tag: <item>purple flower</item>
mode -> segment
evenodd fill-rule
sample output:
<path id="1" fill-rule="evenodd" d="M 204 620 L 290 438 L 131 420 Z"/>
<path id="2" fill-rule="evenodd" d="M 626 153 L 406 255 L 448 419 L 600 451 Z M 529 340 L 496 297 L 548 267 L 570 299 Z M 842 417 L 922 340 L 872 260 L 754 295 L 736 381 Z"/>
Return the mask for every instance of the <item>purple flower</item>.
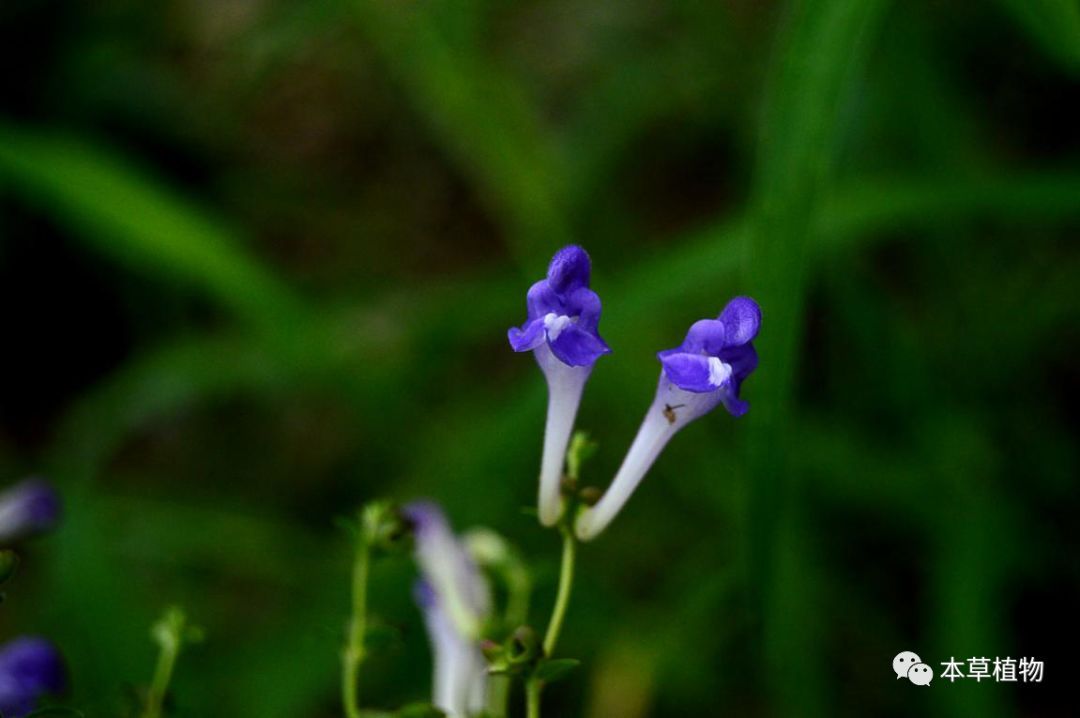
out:
<path id="1" fill-rule="evenodd" d="M 663 366 L 654 400 L 620 468 L 607 491 L 596 505 L 581 512 L 575 521 L 575 533 L 582 540 L 592 539 L 610 523 L 625 504 L 668 442 L 680 428 L 722 404 L 734 416 L 744 415 L 750 406 L 740 398 L 741 384 L 757 366 L 757 355 L 752 343 L 758 332 L 762 314 L 755 301 L 746 297 L 738 297 L 730 301 L 717 320 L 702 320 L 692 325 L 682 345 L 675 349 L 660 352 L 658 356 Z"/>
<path id="2" fill-rule="evenodd" d="M 533 351 L 549 385 L 549 401 L 539 489 L 539 511 L 542 524 L 551 525 L 557 522 L 562 510 L 560 483 L 565 455 L 583 390 L 594 363 L 602 355 L 611 351 L 598 332 L 601 304 L 599 297 L 589 288 L 590 258 L 583 248 L 572 244 L 558 251 L 550 262 L 547 278 L 535 283 L 527 293 L 527 321 L 519 328 L 513 327 L 507 332 L 511 346 L 516 352 Z"/>
<path id="3" fill-rule="evenodd" d="M 550 263 L 547 278 L 534 284 L 527 293 L 527 322 L 520 328 L 512 328 L 507 332 L 511 346 L 517 352 L 531 351 L 546 345 L 559 361 L 569 366 L 591 366 L 599 356 L 611 351 L 598 333 L 601 305 L 599 297 L 589 288 L 590 272 L 590 259 L 584 249 L 574 244 L 557 251 Z"/>
<path id="4" fill-rule="evenodd" d="M 39 698 L 46 694 L 55 694 L 63 691 L 66 685 L 66 673 L 59 652 L 45 639 L 34 637 L 22 637 L 11 641 L 0 649 L 0 715 L 13 718 L 25 715 L 33 710 Z"/>
<path id="5" fill-rule="evenodd" d="M 50 484 L 42 479 L 32 478 L 23 481 L 3 491 L 0 495 L 0 542 L 6 542 L 41 533 L 51 529 L 58 523 L 61 507 L 61 502 L 58 494 Z"/>
<path id="6" fill-rule="evenodd" d="M 480 630 L 490 613 L 490 589 L 482 574 L 458 537 L 454 535 L 441 509 L 431 502 L 415 502 L 404 507 L 402 513 L 413 526 L 415 541 L 415 553 L 423 578 L 415 585 L 414 598 L 423 613 L 432 648 L 434 664 L 433 687 L 433 704 L 454 718 L 462 717 L 482 711 L 486 695 L 487 677 L 486 663 L 479 647 Z"/>
<path id="7" fill-rule="evenodd" d="M 677 348 L 659 352 L 658 356 L 668 379 L 679 388 L 688 392 L 715 394 L 733 416 L 742 416 L 750 406 L 739 398 L 740 385 L 756 368 L 758 360 L 752 341 L 757 335 L 761 320 L 761 312 L 756 302 L 748 297 L 737 297 L 730 301 L 718 318 L 701 320 L 692 325 L 682 345 Z"/>

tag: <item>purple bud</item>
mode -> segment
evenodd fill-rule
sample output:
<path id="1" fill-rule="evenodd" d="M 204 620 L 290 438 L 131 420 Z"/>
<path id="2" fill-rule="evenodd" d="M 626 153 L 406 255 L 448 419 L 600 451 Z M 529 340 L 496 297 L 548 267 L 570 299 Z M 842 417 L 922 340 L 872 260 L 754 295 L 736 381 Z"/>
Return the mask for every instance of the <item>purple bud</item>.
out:
<path id="1" fill-rule="evenodd" d="M 32 711 L 40 697 L 46 694 L 58 694 L 66 688 L 66 673 L 60 654 L 50 642 L 38 637 L 21 637 L 9 642 L 0 649 L 0 715 L 10 718 L 17 718 Z"/>
<path id="2" fill-rule="evenodd" d="M 43 533 L 55 527 L 59 520 L 61 509 L 61 501 L 59 495 L 49 483 L 42 479 L 32 478 L 23 481 L 3 491 L 0 495 L 0 542 L 14 541 L 27 536 Z"/>

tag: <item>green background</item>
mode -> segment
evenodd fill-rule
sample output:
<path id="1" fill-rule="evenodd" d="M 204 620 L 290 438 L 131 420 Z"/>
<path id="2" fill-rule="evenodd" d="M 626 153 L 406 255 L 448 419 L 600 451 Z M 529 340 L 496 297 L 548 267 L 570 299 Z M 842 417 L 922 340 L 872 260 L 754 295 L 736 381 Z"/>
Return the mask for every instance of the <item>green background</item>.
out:
<path id="1" fill-rule="evenodd" d="M 348 604 L 349 540 L 333 523 L 370 498 L 436 498 L 458 526 L 491 525 L 518 545 L 535 571 L 534 624 L 543 622 L 554 592 L 559 541 L 522 510 L 534 501 L 545 399 L 533 359 L 509 352 L 504 331 L 524 318 L 524 293 L 556 248 L 575 240 L 590 250 L 611 355 L 598 361 L 578 421 L 601 444 L 585 482 L 607 483 L 653 394 L 658 368 L 653 352 L 679 344 L 688 325 L 746 292 L 762 304 L 761 367 L 743 388 L 752 412 L 738 421 L 718 411 L 680 433 L 612 527 L 585 549 L 559 654 L 583 659 L 583 668 L 545 693 L 546 716 L 1066 716 L 1075 702 L 1078 581 L 1076 353 L 1080 340 L 1080 5 L 1075 0 L 706 2 L 425 0 L 5 1 L 0 13 L 0 264 L 5 368 L 0 375 L 0 478 L 44 473 L 62 487 L 67 507 L 61 530 L 23 548 L 23 565 L 0 612 L 2 636 L 40 632 L 63 646 L 73 678 L 68 702 L 92 716 L 117 715 L 153 670 L 149 625 L 167 604 L 181 602 L 209 637 L 182 658 L 174 687 L 174 716 L 337 716 L 338 656 Z M 365 670 L 361 694 L 371 708 L 427 698 L 430 662 L 404 559 L 376 566 L 372 611 L 401 633 Z M 1032 656 L 1047 663 L 1042 685 L 897 682 L 890 661 L 910 649 L 937 668 L 950 657 Z"/>

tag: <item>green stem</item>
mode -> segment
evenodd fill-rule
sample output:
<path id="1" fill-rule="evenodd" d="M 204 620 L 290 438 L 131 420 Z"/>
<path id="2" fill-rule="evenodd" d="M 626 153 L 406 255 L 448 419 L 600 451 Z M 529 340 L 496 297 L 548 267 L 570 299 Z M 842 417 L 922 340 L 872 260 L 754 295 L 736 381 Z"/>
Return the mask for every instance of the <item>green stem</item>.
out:
<path id="1" fill-rule="evenodd" d="M 576 541 L 570 524 L 566 523 L 561 526 L 563 538 L 563 548 L 558 589 L 555 603 L 543 643 L 543 656 L 548 659 L 553 655 L 564 621 L 572 589 L 576 550 Z M 540 700 L 543 683 L 533 675 L 526 682 L 526 698 L 527 718 L 540 718 Z"/>
<path id="2" fill-rule="evenodd" d="M 526 714 L 527 718 L 540 718 L 540 694 L 542 686 L 541 682 L 531 678 L 526 685 L 526 706 L 527 710 Z"/>
<path id="3" fill-rule="evenodd" d="M 543 643 L 544 657 L 549 657 L 553 654 L 565 617 L 569 602 L 573 581 L 576 547 L 576 541 L 571 528 L 565 525 L 562 529 L 563 539 L 563 548 L 558 591 L 554 608 Z"/>
<path id="4" fill-rule="evenodd" d="M 148 690 L 143 718 L 159 718 L 162 714 L 162 707 L 168 688 L 179 651 L 179 642 L 163 642 L 159 655 L 151 685 Z"/>
<path id="5" fill-rule="evenodd" d="M 342 657 L 342 701 L 347 718 L 361 718 L 362 714 L 359 707 L 358 690 L 359 668 L 365 657 L 364 641 L 366 630 L 367 589 L 370 559 L 370 544 L 364 536 L 359 539 L 353 568 L 352 587 L 352 614 L 350 618 L 346 645 Z"/>
<path id="6" fill-rule="evenodd" d="M 201 640 L 201 629 L 188 626 L 184 612 L 179 607 L 170 607 L 154 625 L 151 634 L 160 647 L 158 658 L 151 683 L 147 690 L 145 706 L 140 718 L 160 718 L 164 701 L 167 694 L 174 668 L 185 642 Z"/>
<path id="7" fill-rule="evenodd" d="M 486 704 L 488 714 L 493 718 L 505 718 L 507 711 L 510 693 L 510 680 L 508 676 L 496 675 L 490 677 L 488 683 L 488 692 Z"/>

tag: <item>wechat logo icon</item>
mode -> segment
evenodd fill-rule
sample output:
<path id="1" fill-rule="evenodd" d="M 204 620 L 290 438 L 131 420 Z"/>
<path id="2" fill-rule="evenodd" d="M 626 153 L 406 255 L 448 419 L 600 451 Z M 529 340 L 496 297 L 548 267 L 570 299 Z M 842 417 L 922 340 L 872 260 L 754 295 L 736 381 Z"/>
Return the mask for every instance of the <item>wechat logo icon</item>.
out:
<path id="1" fill-rule="evenodd" d="M 897 679 L 907 677 L 913 684 L 925 686 L 929 685 L 934 676 L 932 668 L 923 662 L 918 655 L 910 651 L 903 651 L 895 656 L 893 662 L 893 669 Z"/>

